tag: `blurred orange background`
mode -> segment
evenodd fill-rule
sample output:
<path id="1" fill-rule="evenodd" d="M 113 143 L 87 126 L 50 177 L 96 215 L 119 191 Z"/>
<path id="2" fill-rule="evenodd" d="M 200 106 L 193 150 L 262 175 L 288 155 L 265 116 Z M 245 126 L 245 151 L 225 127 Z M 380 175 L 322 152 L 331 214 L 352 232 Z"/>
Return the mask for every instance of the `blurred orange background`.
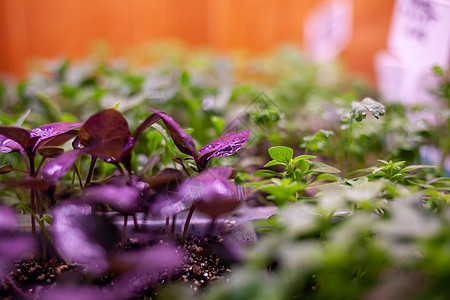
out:
<path id="1" fill-rule="evenodd" d="M 253 53 L 262 53 L 286 42 L 302 44 L 304 19 L 312 7 L 321 2 L 316 0 L 108 0 L 0 0 L 0 73 L 11 73 L 21 77 L 26 73 L 28 61 L 37 58 L 52 58 L 66 56 L 76 59 L 82 58 L 90 54 L 93 43 L 100 41 L 108 43 L 116 54 L 156 41 L 171 39 L 177 39 L 189 46 L 210 48 L 221 53 L 237 49 L 245 49 Z M 341 58 L 350 69 L 374 83 L 373 57 L 375 52 L 386 47 L 386 41 L 394 0 L 353 0 L 354 10 L 354 29 L 352 42 L 342 53 Z"/>

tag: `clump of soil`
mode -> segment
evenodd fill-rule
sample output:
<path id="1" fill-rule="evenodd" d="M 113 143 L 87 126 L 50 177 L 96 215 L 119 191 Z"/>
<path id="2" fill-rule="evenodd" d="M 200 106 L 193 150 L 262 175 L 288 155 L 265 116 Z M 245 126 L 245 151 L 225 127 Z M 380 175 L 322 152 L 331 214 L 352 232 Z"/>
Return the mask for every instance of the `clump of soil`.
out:
<path id="1" fill-rule="evenodd" d="M 7 279 L 0 280 L 0 299 L 15 299 L 30 296 L 35 293 L 45 290 L 56 284 L 67 282 L 77 282 L 81 284 L 88 284 L 106 287 L 114 285 L 115 275 L 111 273 L 107 273 L 103 277 L 94 279 L 90 278 L 87 275 L 83 267 L 79 265 L 70 265 L 58 259 L 42 259 L 38 260 L 25 260 L 14 263 L 14 269 L 10 272 L 10 276 L 15 282 L 16 290 Z M 175 271 L 170 273 L 166 272 L 158 276 L 158 283 L 148 287 L 139 294 L 136 299 L 152 299 L 158 286 L 169 281 L 174 283 L 179 282 L 187 283 L 194 291 L 205 287 L 212 281 L 220 280 L 227 273 L 231 272 L 230 265 L 230 260 L 222 258 L 223 250 L 223 239 L 220 236 L 211 238 L 189 238 L 184 245 L 187 254 L 184 264 L 179 266 Z M 137 249 L 143 247 L 132 240 L 128 240 L 126 249 Z M 19 288 L 19 293 L 16 289 Z"/>
<path id="2" fill-rule="evenodd" d="M 0 299 L 15 299 L 20 296 L 29 295 L 47 288 L 64 277 L 64 275 L 76 269 L 77 267 L 69 265 L 62 261 L 54 259 L 50 260 L 38 259 L 40 260 L 24 260 L 14 263 L 14 267 L 8 276 L 14 280 L 14 282 L 24 295 L 19 294 L 8 280 L 0 280 Z"/>

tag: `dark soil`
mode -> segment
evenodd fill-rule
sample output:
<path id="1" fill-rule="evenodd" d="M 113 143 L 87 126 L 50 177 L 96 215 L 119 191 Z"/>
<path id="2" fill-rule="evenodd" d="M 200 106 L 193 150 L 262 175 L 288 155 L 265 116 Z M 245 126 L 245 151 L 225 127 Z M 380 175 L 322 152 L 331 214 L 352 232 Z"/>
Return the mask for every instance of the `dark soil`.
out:
<path id="1" fill-rule="evenodd" d="M 105 274 L 102 278 L 89 278 L 81 265 L 70 265 L 58 259 L 45 260 L 42 259 L 38 260 L 25 260 L 14 263 L 14 269 L 10 272 L 10 276 L 14 281 L 16 288 L 7 280 L 0 280 L 0 299 L 18 299 L 27 298 L 36 293 L 47 289 L 54 285 L 66 282 L 95 285 L 105 287 L 114 285 L 115 275 L 110 273 Z M 169 277 L 167 273 L 159 274 L 158 284 L 149 286 L 133 299 L 154 299 L 158 286 L 169 281 L 174 283 L 178 282 L 182 282 L 188 285 L 192 290 L 196 291 L 205 287 L 209 282 L 219 280 L 227 273 L 231 271 L 230 266 L 234 259 L 227 250 L 223 243 L 223 239 L 220 237 L 197 239 L 199 238 L 192 238 L 187 240 L 184 246 L 187 253 L 186 262 L 182 265 Z M 125 249 L 135 249 L 143 247 L 129 239 Z"/>

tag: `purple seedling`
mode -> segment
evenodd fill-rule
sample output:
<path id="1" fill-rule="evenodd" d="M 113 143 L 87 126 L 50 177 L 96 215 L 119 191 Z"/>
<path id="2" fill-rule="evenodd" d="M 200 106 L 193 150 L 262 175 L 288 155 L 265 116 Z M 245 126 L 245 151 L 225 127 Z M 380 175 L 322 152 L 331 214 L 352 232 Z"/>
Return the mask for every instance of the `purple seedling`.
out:
<path id="1" fill-rule="evenodd" d="M 59 122 L 42 125 L 30 131 L 19 127 L 9 126 L 0 126 L 0 151 L 5 153 L 12 152 L 19 152 L 26 166 L 28 175 L 33 178 L 36 177 L 44 160 L 51 156 L 51 150 L 46 151 L 44 147 L 53 147 L 63 144 L 78 134 L 75 130 L 80 127 L 83 123 L 67 122 Z M 31 187 L 30 204 L 31 209 L 35 214 L 37 210 L 41 219 L 43 217 L 42 204 L 37 190 Z M 37 169 L 35 165 L 35 159 L 36 155 L 40 150 L 44 155 Z M 32 215 L 32 230 L 36 242 L 37 237 L 36 230 L 35 219 Z"/>

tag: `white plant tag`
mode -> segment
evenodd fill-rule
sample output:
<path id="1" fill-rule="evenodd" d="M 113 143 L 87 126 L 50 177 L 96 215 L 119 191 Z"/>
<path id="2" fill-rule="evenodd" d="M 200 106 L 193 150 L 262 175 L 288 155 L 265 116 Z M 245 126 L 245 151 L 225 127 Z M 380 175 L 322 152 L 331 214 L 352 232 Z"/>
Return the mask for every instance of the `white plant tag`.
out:
<path id="1" fill-rule="evenodd" d="M 306 17 L 304 25 L 304 47 L 306 51 L 317 64 L 335 59 L 347 46 L 350 42 L 352 37 L 353 15 L 353 2 L 346 0 L 328 0 L 316 6 L 310 14 Z"/>
<path id="2" fill-rule="evenodd" d="M 433 104 L 435 98 L 430 91 L 435 88 L 437 83 L 436 77 L 431 73 L 431 67 L 437 65 L 448 69 L 450 62 L 450 0 L 397 0 L 395 7 L 388 40 L 388 51 L 379 51 L 375 58 L 375 66 L 378 88 L 383 97 L 387 100 L 399 101 L 406 104 Z"/>
<path id="3" fill-rule="evenodd" d="M 397 0 L 394 10 L 393 19 L 388 39 L 388 48 L 393 51 L 403 56 L 405 60 L 426 65 L 433 65 L 448 66 L 450 57 L 450 0 Z"/>

